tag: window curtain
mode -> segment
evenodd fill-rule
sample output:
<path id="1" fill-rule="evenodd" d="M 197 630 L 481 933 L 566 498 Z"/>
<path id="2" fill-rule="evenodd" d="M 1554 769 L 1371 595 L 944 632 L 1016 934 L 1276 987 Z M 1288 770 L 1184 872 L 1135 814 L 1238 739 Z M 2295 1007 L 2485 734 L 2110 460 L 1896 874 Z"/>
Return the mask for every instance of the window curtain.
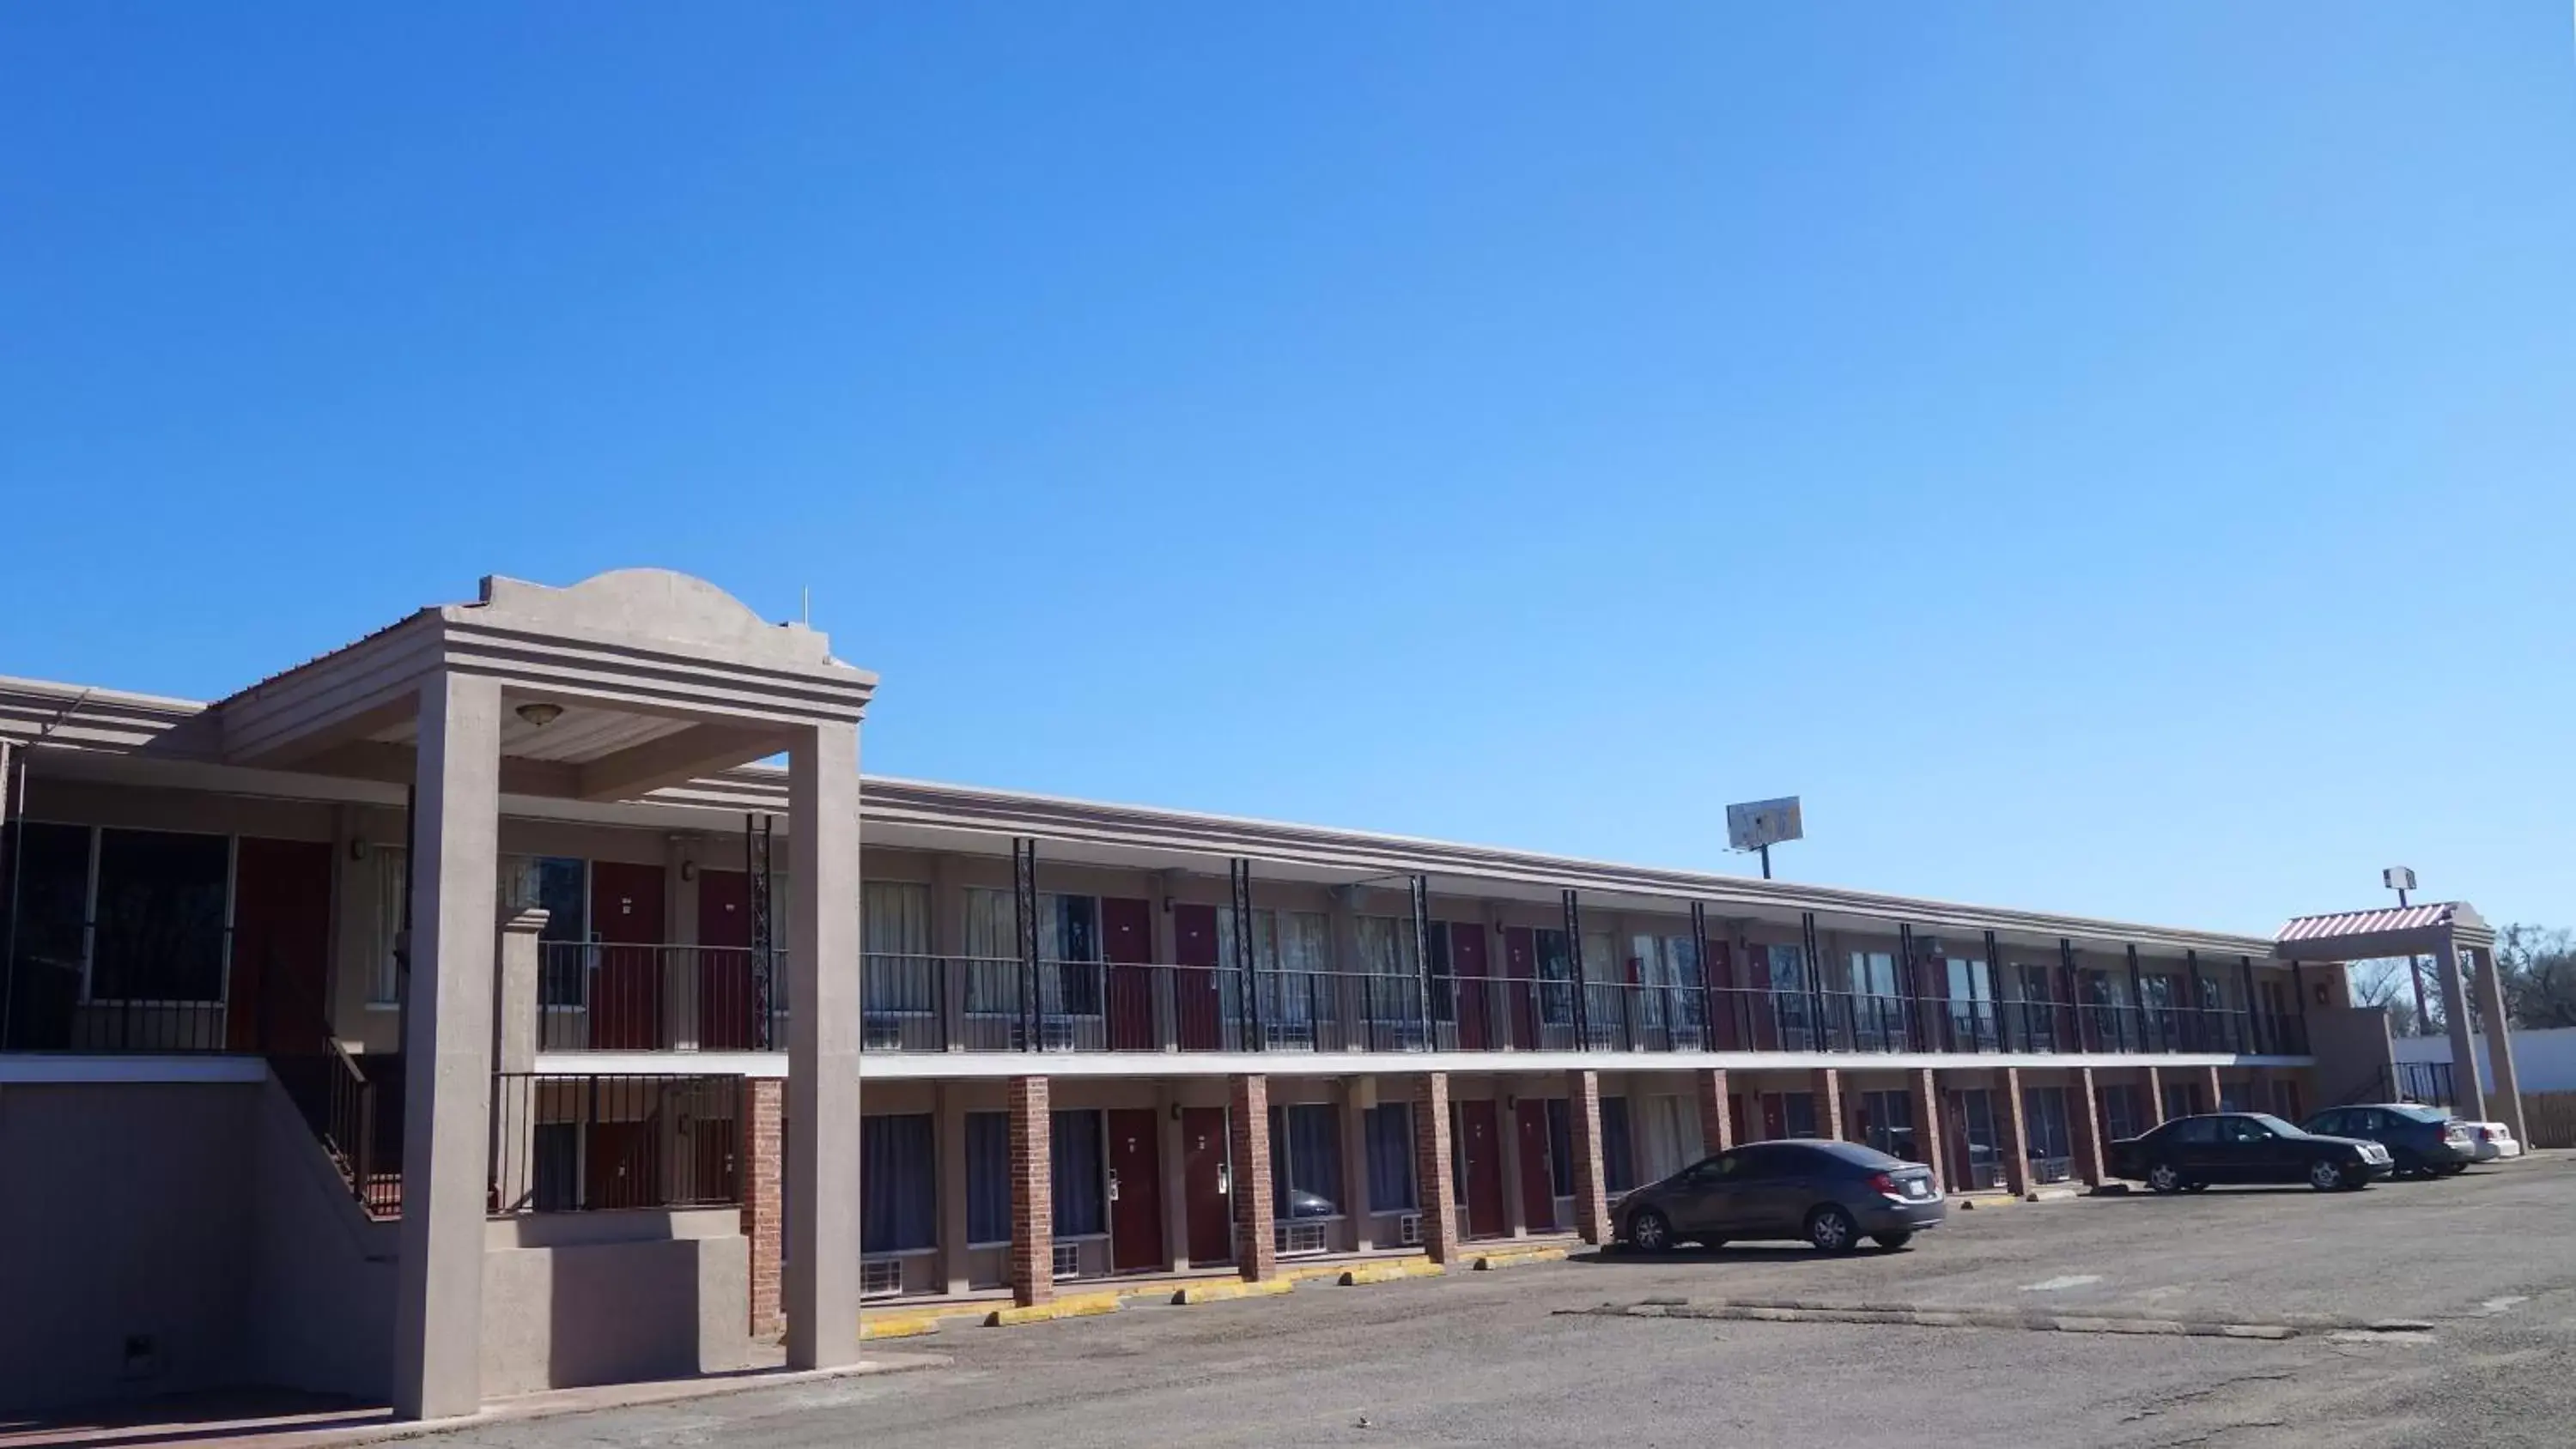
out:
<path id="1" fill-rule="evenodd" d="M 1270 953 L 1282 980 L 1281 1020 L 1296 1025 L 1334 1018 L 1329 918 L 1322 913 L 1291 912 L 1275 914 L 1275 942 Z"/>
<path id="2" fill-rule="evenodd" d="M 1541 1020 L 1549 1024 L 1563 1024 L 1572 1022 L 1572 958 L 1565 932 L 1553 929 L 1537 929 L 1532 934 L 1536 973 L 1541 985 L 1538 994 Z"/>
<path id="3" fill-rule="evenodd" d="M 1371 1018 L 1380 1021 L 1410 1021 L 1416 1019 L 1418 1006 L 1412 980 L 1418 972 L 1411 920 L 1378 916 L 1360 916 L 1356 922 L 1360 971 L 1372 979 L 1362 984 L 1368 991 Z"/>
<path id="4" fill-rule="evenodd" d="M 1599 1103 L 1601 1125 L 1605 1191 L 1613 1194 L 1628 1191 L 1636 1185 L 1631 1136 L 1630 1099 L 1623 1097 L 1603 1097 Z"/>
<path id="5" fill-rule="evenodd" d="M 899 882 L 866 882 L 863 886 L 862 936 L 864 957 L 863 994 L 865 1012 L 931 1013 L 937 1011 L 936 974 L 928 961 L 930 896 L 927 885 Z"/>
<path id="6" fill-rule="evenodd" d="M 862 1205 L 861 1244 L 863 1254 L 899 1252 L 934 1247 L 936 1231 L 934 1121 L 930 1114 L 862 1116 L 861 1167 Z"/>
<path id="7" fill-rule="evenodd" d="M 1012 891 L 972 887 L 967 890 L 964 946 L 968 958 L 966 1008 L 969 1012 L 1011 1014 L 1019 1012 L 1017 913 Z"/>
<path id="8" fill-rule="evenodd" d="M 1059 1238 L 1102 1235 L 1106 1232 L 1105 1177 L 1100 1112 L 1091 1108 L 1053 1111 L 1051 1127 L 1052 1205 L 1053 1234 Z"/>
<path id="9" fill-rule="evenodd" d="M 226 836 L 108 829 L 100 832 L 89 995 L 96 1000 L 215 1002 L 222 1000 L 230 844 Z"/>
<path id="10" fill-rule="evenodd" d="M 1008 1243 L 1012 1230 L 1012 1206 L 1009 1177 L 1009 1128 L 1007 1112 L 968 1112 L 966 1118 L 967 1237 L 972 1246 Z"/>
<path id="11" fill-rule="evenodd" d="M 1339 1126 L 1340 1108 L 1329 1104 L 1299 1104 L 1270 1109 L 1274 1159 L 1273 1211 L 1279 1217 L 1330 1215 L 1344 1212 Z M 1299 1214 L 1293 1210 L 1291 1191 L 1309 1192 L 1331 1206 Z"/>
<path id="12" fill-rule="evenodd" d="M 1365 1113 L 1369 1206 L 1372 1212 L 1407 1211 L 1417 1207 L 1411 1103 L 1383 1103 Z"/>
<path id="13" fill-rule="evenodd" d="M 373 932 L 369 979 L 370 1004 L 391 1005 L 399 1001 L 400 975 L 396 949 L 403 922 L 403 907 L 408 884 L 409 854 L 404 847 L 377 846 L 370 849 L 371 886 L 374 893 Z"/>

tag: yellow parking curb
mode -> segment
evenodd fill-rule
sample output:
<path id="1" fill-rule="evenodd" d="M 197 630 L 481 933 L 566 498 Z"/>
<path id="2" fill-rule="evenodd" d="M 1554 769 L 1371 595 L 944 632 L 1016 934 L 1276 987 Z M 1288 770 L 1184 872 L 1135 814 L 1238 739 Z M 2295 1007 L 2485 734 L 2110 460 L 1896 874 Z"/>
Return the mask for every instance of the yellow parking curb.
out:
<path id="1" fill-rule="evenodd" d="M 1120 1306 L 1120 1295 L 1116 1293 L 1095 1293 L 1059 1298 L 1047 1303 L 1028 1306 L 1017 1306 L 995 1310 L 983 1319 L 986 1327 L 1003 1327 L 1117 1312 Z"/>
<path id="2" fill-rule="evenodd" d="M 919 1336 L 936 1332 L 943 1321 L 952 1319 L 965 1320 L 983 1316 L 989 1311 L 978 1307 L 951 1307 L 940 1309 L 884 1314 L 866 1314 L 862 1316 L 861 1335 L 863 1340 Z"/>
<path id="3" fill-rule="evenodd" d="M 1261 1281 L 1219 1281 L 1185 1286 L 1173 1291 L 1168 1298 L 1169 1303 L 1176 1306 L 1268 1296 L 1276 1296 L 1290 1292 L 1297 1286 L 1294 1279 L 1282 1277 Z"/>
<path id="4" fill-rule="evenodd" d="M 1568 1255 L 1568 1250 L 1562 1247 L 1546 1247 L 1494 1252 L 1478 1255 L 1471 1264 L 1474 1271 L 1487 1271 L 1532 1263 L 1564 1260 Z"/>
<path id="5" fill-rule="evenodd" d="M 1362 1265 L 1345 1270 L 1337 1277 L 1340 1286 L 1354 1286 L 1445 1274 L 1445 1267 L 1425 1259 L 1413 1259 L 1399 1262 Z"/>

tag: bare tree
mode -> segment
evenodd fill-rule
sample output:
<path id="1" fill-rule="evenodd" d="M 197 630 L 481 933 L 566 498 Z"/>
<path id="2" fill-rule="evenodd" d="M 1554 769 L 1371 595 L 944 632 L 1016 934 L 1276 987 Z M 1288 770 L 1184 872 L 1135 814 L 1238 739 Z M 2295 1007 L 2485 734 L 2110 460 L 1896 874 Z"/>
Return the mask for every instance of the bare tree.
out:
<path id="1" fill-rule="evenodd" d="M 2576 1026 L 2576 934 L 2566 929 L 2517 924 L 2505 927 L 2496 941 L 2495 956 L 2511 1025 L 2525 1030 Z"/>
<path id="2" fill-rule="evenodd" d="M 2347 969 L 2352 999 L 2357 1006 L 2385 1007 L 2394 1033 L 2409 1036 L 2436 1029 L 2441 1019 L 2439 999 L 2427 996 L 2428 1022 L 2418 1022 L 2415 1006 L 2415 988 L 2410 976 L 2416 965 L 2412 959 L 2399 957 L 2371 959 L 2349 963 Z"/>

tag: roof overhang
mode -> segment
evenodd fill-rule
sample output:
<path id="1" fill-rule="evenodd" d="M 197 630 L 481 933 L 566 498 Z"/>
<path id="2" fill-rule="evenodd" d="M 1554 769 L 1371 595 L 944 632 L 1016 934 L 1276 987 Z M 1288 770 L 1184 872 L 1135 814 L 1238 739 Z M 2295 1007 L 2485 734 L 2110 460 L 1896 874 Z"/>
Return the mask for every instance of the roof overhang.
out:
<path id="1" fill-rule="evenodd" d="M 2277 934 L 2271 953 L 2280 960 L 2342 962 L 2437 952 L 2446 940 L 2455 946 L 2482 949 L 2493 946 L 2494 931 L 2467 902 L 2445 902 L 2308 916 L 2291 919 Z"/>

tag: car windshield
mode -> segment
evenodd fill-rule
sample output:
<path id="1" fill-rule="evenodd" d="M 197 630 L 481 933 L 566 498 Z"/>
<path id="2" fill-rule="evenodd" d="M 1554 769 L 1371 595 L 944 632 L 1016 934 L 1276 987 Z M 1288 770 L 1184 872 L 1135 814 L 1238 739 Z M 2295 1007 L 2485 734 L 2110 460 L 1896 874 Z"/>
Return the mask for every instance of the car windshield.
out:
<path id="1" fill-rule="evenodd" d="M 2261 1124 L 2276 1135 L 2292 1137 L 2310 1135 L 2301 1128 L 2270 1114 L 2255 1113 L 2246 1115 L 2253 1121 Z"/>

